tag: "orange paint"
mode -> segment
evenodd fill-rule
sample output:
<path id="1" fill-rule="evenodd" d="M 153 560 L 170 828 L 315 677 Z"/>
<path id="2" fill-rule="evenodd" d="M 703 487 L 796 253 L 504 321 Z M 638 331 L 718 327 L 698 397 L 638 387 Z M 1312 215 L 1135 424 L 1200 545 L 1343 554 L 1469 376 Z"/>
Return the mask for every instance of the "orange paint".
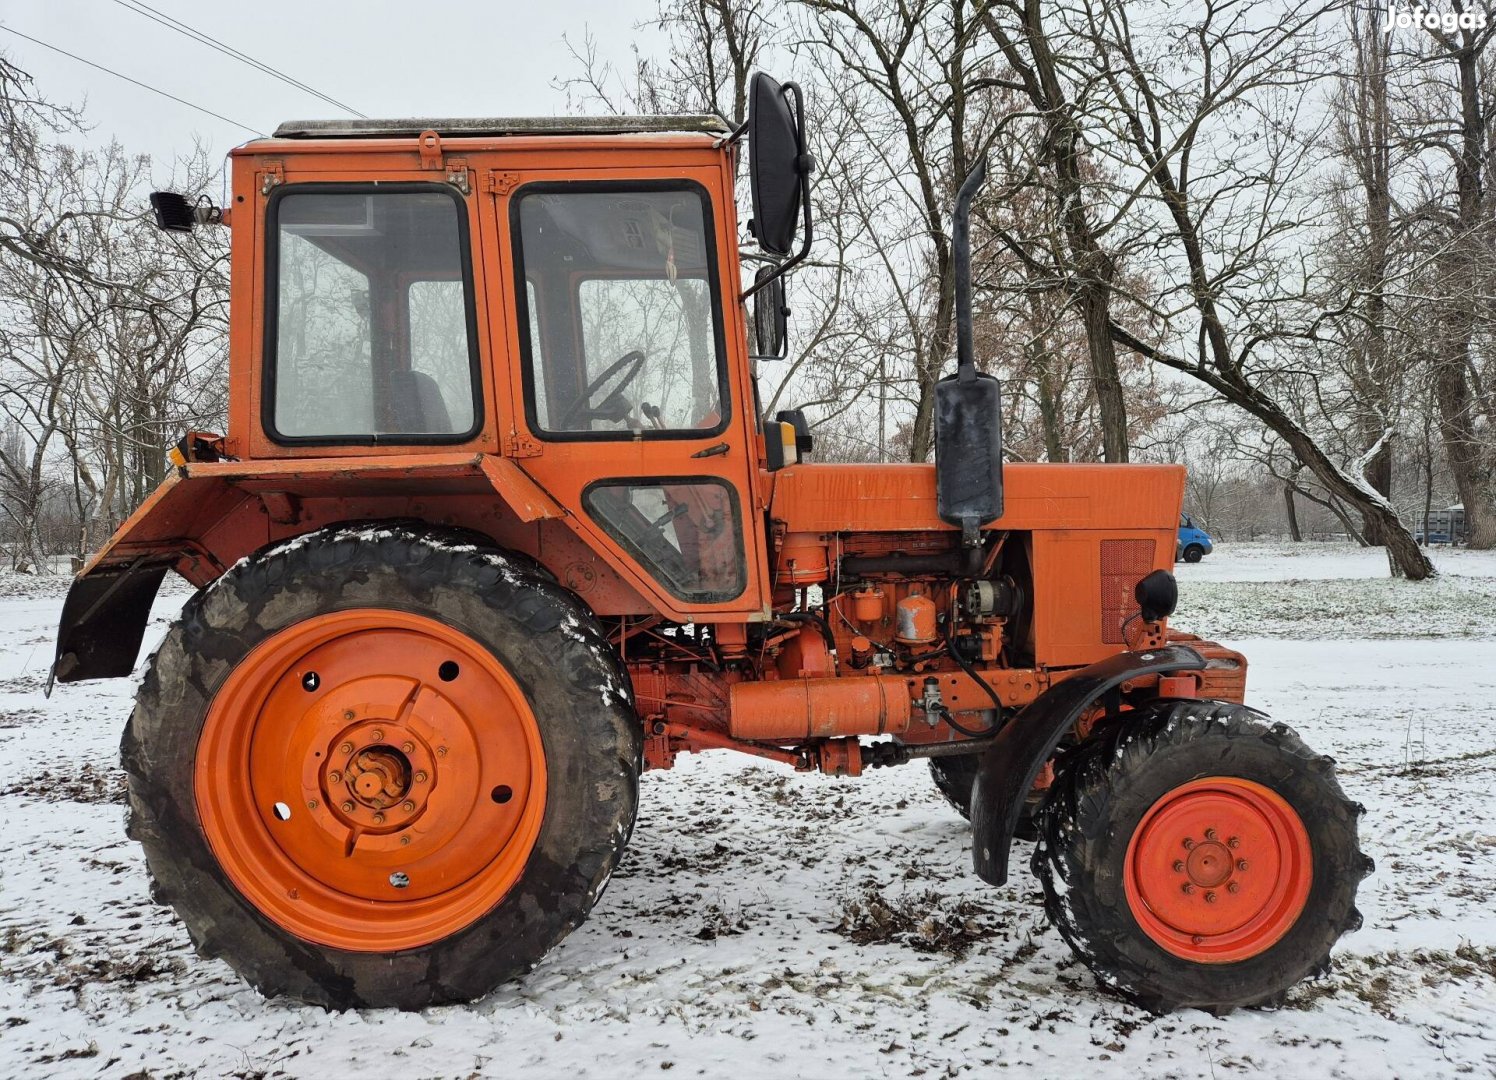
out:
<path id="1" fill-rule="evenodd" d="M 547 797 L 545 759 L 538 726 L 520 687 L 491 652 L 458 630 L 425 617 L 388 609 L 350 609 L 295 623 L 262 642 L 232 671 L 212 701 L 201 734 L 193 779 L 200 826 L 231 882 L 264 917 L 304 940 L 356 952 L 386 952 L 418 947 L 453 934 L 492 909 L 519 879 L 539 832 Z"/>
<path id="2" fill-rule="evenodd" d="M 1171 954 L 1200 963 L 1231 963 L 1258 955 L 1279 941 L 1292 927 L 1305 907 L 1313 879 L 1313 854 L 1305 825 L 1284 798 L 1262 785 L 1239 778 L 1222 776 L 1194 780 L 1170 791 L 1148 810 L 1131 838 L 1125 858 L 1124 887 L 1130 911 L 1148 937 Z"/>

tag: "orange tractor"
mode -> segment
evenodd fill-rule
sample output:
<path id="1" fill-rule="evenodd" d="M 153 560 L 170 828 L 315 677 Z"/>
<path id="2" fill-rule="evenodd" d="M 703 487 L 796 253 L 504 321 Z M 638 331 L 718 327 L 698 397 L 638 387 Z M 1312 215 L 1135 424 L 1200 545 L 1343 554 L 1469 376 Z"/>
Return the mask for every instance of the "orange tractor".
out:
<path id="1" fill-rule="evenodd" d="M 784 349 L 784 274 L 811 246 L 810 173 L 798 88 L 757 75 L 741 128 L 710 117 L 294 122 L 233 152 L 231 204 L 221 210 L 163 192 L 151 197 L 163 228 L 227 225 L 232 239 L 228 433 L 189 433 L 174 453 L 175 470 L 75 579 L 65 605 L 52 677 L 62 683 L 131 673 L 157 586 L 172 569 L 199 588 L 151 660 L 123 739 L 132 835 L 143 844 L 157 899 L 174 906 L 203 954 L 223 958 L 260 990 L 335 1006 L 419 1006 L 472 999 L 525 972 L 589 914 L 631 837 L 642 770 L 670 767 L 680 753 L 729 749 L 801 770 L 848 776 L 920 760 L 972 825 L 975 873 L 995 885 L 1008 880 L 1012 837 L 1035 838 L 1033 865 L 1056 928 L 1106 985 L 1152 1008 L 1265 1003 L 1325 963 L 1339 935 L 1358 924 L 1355 889 L 1371 865 L 1357 848 L 1357 807 L 1292 731 L 1243 706 L 1246 660 L 1229 649 L 1168 628 L 1182 467 L 1002 464 L 998 383 L 972 363 L 967 212 L 981 167 L 957 195 L 958 366 L 935 393 L 935 465 L 808 464 L 812 438 L 799 412 L 759 415 L 756 364 Z M 756 272 L 744 285 L 734 193 L 737 155 L 748 146 Z"/>

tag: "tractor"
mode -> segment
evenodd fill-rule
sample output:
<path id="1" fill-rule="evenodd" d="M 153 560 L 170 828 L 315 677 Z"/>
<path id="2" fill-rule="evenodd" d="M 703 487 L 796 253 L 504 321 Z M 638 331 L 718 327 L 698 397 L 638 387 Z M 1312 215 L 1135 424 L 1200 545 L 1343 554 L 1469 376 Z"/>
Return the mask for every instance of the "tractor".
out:
<path id="1" fill-rule="evenodd" d="M 79 572 L 65 601 L 50 684 L 131 675 L 158 587 L 172 570 L 197 588 L 147 665 L 122 740 L 131 836 L 142 844 L 156 900 L 174 908 L 202 955 L 222 958 L 259 991 L 334 1007 L 420 1007 L 472 1000 L 525 973 L 590 913 L 630 840 L 643 770 L 670 768 L 680 754 L 728 749 L 796 770 L 850 777 L 918 762 L 970 824 L 975 875 L 996 886 L 1010 879 L 1014 837 L 1027 840 L 1052 924 L 1105 986 L 1153 1010 L 1263 1005 L 1327 964 L 1336 939 L 1359 924 L 1358 806 L 1292 730 L 1243 705 L 1246 658 L 1168 625 L 1178 599 L 1171 571 L 1185 476 L 1179 465 L 1003 464 L 999 381 L 974 363 L 969 220 L 980 164 L 955 196 L 956 369 L 934 387 L 934 464 L 819 463 L 801 411 L 760 415 L 757 369 L 786 351 L 785 276 L 812 248 L 812 171 L 800 88 L 755 74 L 743 124 L 711 116 L 291 122 L 233 151 L 227 206 L 156 192 L 156 221 L 165 229 L 228 228 L 231 252 L 227 430 L 184 436 L 162 484 Z M 741 242 L 735 187 L 744 150 L 752 214 Z"/>

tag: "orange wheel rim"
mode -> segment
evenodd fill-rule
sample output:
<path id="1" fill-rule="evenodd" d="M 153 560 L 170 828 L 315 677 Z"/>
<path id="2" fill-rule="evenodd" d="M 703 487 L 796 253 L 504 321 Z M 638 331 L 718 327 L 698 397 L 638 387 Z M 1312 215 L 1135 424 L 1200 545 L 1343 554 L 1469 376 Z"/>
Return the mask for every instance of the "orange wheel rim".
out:
<path id="1" fill-rule="evenodd" d="M 229 675 L 209 706 L 199 744 L 194 776 L 197 811 L 208 842 L 232 883 L 264 916 L 299 939 L 354 952 L 390 952 L 430 944 L 466 927 L 495 906 L 519 879 L 539 833 L 546 800 L 545 758 L 538 725 L 522 690 L 495 656 L 467 634 L 423 616 L 393 610 L 355 609 L 318 616 L 281 630 L 257 646 Z"/>
<path id="2" fill-rule="evenodd" d="M 1298 814 L 1279 794 L 1259 784 L 1235 777 L 1209 777 L 1193 781 L 1171 790 L 1147 811 L 1129 843 L 1125 865 L 1125 893 L 1133 916 L 1148 937 L 1171 954 L 1200 963 L 1230 963 L 1258 955 L 1280 941 L 1304 910 L 1312 882 L 1312 852 L 1308 834 Z"/>

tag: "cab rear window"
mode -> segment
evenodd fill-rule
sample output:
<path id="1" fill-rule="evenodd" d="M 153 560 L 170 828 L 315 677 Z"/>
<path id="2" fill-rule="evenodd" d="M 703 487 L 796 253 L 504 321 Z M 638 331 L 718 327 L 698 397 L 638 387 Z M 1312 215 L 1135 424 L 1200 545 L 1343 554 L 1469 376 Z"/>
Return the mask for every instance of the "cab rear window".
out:
<path id="1" fill-rule="evenodd" d="M 456 194 L 436 185 L 306 186 L 282 188 L 271 201 L 267 250 L 266 427 L 272 437 L 285 442 L 356 443 L 436 443 L 465 441 L 481 427 L 477 343 L 465 206 Z"/>

